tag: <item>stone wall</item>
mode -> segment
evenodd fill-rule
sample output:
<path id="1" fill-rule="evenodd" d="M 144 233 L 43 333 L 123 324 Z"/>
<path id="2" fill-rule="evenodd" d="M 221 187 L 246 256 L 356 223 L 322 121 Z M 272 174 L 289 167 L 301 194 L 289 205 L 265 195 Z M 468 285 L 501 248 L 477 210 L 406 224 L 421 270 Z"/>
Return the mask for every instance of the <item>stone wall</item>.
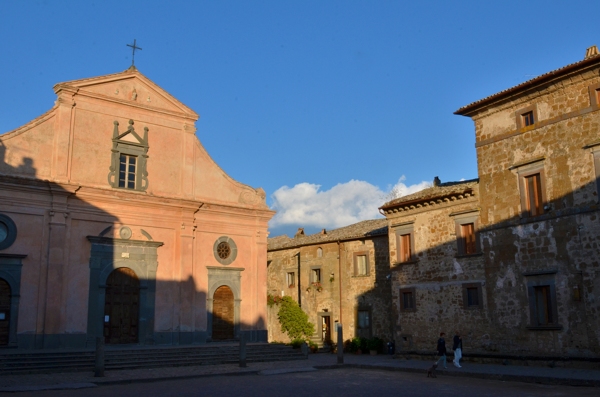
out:
<path id="1" fill-rule="evenodd" d="M 357 336 L 357 309 L 368 310 L 371 315 L 370 336 L 377 336 L 388 341 L 391 336 L 390 309 L 390 297 L 389 264 L 387 236 L 379 236 L 340 242 L 328 242 L 268 252 L 268 294 L 280 296 L 288 295 L 293 297 L 308 315 L 316 330 L 315 339 L 322 339 L 321 331 L 324 317 L 330 317 L 331 337 L 333 341 L 337 341 L 336 324 L 342 323 L 344 340 Z M 281 332 L 277 317 L 278 305 L 272 305 L 268 311 L 268 319 L 269 341 L 289 342 L 289 338 Z M 356 276 L 354 260 L 355 252 L 368 255 L 369 271 L 367 276 Z M 319 268 L 321 276 L 320 287 L 313 283 L 312 270 Z M 287 275 L 290 271 L 296 274 L 296 285 L 292 287 L 287 286 Z"/>

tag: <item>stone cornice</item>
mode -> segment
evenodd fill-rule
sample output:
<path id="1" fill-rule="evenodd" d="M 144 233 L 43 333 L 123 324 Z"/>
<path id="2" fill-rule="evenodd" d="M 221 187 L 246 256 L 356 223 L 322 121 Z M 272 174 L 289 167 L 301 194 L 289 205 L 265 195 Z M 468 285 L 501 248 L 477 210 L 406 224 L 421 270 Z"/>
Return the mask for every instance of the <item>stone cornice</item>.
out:
<path id="1" fill-rule="evenodd" d="M 382 208 L 383 213 L 386 215 L 391 215 L 396 213 L 405 212 L 432 207 L 434 207 L 448 203 L 454 203 L 458 201 L 474 198 L 476 194 L 474 189 L 470 188 L 462 191 L 454 192 L 434 197 L 428 197 L 420 198 L 392 205 L 386 208 Z"/>

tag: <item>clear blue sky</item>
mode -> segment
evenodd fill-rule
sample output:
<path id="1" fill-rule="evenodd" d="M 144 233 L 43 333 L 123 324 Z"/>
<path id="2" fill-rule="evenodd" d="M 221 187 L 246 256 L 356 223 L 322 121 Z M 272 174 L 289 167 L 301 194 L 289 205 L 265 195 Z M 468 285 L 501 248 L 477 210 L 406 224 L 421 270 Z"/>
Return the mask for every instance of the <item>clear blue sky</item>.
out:
<path id="1" fill-rule="evenodd" d="M 559 67 L 583 59 L 586 47 L 600 43 L 600 1 L 305 1 L 0 1 L 0 79 L 3 92 L 0 98 L 0 133 L 13 130 L 51 108 L 55 97 L 52 88 L 54 83 L 124 71 L 131 63 L 130 43 L 135 39 L 142 50 L 136 54 L 136 67 L 148 77 L 202 116 L 196 125 L 199 139 L 216 162 L 235 180 L 266 190 L 268 204 L 280 212 L 272 226 L 271 236 L 292 232 L 301 225 L 313 232 L 322 227 L 332 228 L 375 216 L 387 193 L 404 176 L 399 187 L 409 193 L 437 175 L 444 181 L 477 178 L 473 125 L 470 119 L 452 114 L 457 108 Z"/>

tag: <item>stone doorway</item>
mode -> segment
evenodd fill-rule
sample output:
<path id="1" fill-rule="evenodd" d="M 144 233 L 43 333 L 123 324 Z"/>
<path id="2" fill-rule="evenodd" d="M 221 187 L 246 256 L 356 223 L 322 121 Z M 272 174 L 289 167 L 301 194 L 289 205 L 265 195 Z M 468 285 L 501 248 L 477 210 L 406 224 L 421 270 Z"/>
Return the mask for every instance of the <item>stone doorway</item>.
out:
<path id="1" fill-rule="evenodd" d="M 10 286 L 4 279 L 0 279 L 0 346 L 5 346 L 9 344 L 10 330 L 10 320 L 11 298 L 11 290 Z"/>
<path id="2" fill-rule="evenodd" d="M 234 296 L 232 290 L 226 286 L 220 286 L 215 292 L 213 296 L 213 310 L 212 333 L 212 340 L 225 340 L 234 339 Z"/>
<path id="3" fill-rule="evenodd" d="M 322 314 L 321 317 L 321 339 L 323 343 L 323 344 L 328 345 L 332 343 L 331 332 L 331 316 L 326 314 Z"/>
<path id="4" fill-rule="evenodd" d="M 111 272 L 106 281 L 106 290 L 104 312 L 104 331 L 105 343 L 110 344 L 118 344 L 137 343 L 139 332 L 139 321 L 140 283 L 138 278 L 133 270 L 125 267 L 120 267 Z"/>

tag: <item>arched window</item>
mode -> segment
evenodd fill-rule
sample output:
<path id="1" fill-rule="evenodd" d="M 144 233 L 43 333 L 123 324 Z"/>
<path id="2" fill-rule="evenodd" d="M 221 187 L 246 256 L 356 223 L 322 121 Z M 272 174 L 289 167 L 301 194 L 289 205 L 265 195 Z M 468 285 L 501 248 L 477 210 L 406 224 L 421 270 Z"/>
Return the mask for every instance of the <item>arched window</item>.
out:
<path id="1" fill-rule="evenodd" d="M 323 252 L 322 248 L 319 247 L 317 250 L 317 257 L 321 257 L 323 256 Z"/>

